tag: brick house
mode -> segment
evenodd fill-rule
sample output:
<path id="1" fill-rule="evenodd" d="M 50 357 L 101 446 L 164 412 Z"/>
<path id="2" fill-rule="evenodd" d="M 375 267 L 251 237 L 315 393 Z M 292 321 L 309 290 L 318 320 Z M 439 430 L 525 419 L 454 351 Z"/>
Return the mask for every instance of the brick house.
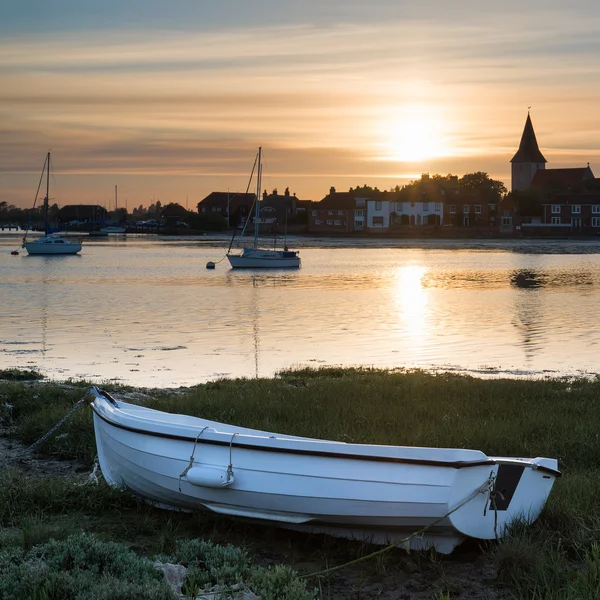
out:
<path id="1" fill-rule="evenodd" d="M 444 223 L 460 227 L 496 227 L 498 224 L 498 204 L 494 203 L 485 203 L 480 199 L 459 194 L 457 194 L 446 199 L 444 206 Z"/>
<path id="2" fill-rule="evenodd" d="M 543 214 L 542 221 L 543 225 L 563 229 L 567 228 L 572 232 L 600 233 L 600 192 L 590 193 L 566 193 L 554 194 L 548 198 L 547 202 L 543 203 Z"/>
<path id="3" fill-rule="evenodd" d="M 367 203 L 368 198 L 357 195 L 353 192 L 338 192 L 331 186 L 329 194 L 320 201 L 313 203 L 309 210 L 308 231 L 312 233 L 346 233 L 366 230 Z"/>
<path id="4" fill-rule="evenodd" d="M 218 216 L 222 216 L 225 220 L 228 227 L 243 226 L 254 203 L 255 194 L 251 193 L 229 192 L 213 192 L 197 204 L 197 210 L 199 214 Z"/>

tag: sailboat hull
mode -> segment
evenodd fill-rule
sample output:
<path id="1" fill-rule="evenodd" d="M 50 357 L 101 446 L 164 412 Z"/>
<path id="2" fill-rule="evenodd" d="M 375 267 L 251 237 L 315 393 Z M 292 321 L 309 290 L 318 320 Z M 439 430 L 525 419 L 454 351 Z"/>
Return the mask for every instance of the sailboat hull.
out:
<path id="1" fill-rule="evenodd" d="M 24 242 L 23 246 L 27 251 L 29 255 L 73 255 L 79 253 L 82 249 L 82 244 L 76 241 L 69 241 L 59 237 L 55 238 L 47 237 L 43 237 L 30 242 Z"/>
<path id="2" fill-rule="evenodd" d="M 300 268 L 300 258 L 296 252 L 290 251 L 264 250 L 245 249 L 242 255 L 228 255 L 228 259 L 232 268 Z"/>

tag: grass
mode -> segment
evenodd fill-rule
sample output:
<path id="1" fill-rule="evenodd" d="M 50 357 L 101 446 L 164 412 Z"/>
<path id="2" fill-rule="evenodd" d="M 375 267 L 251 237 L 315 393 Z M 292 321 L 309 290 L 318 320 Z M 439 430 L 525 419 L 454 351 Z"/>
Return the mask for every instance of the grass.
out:
<path id="1" fill-rule="evenodd" d="M 152 407 L 275 432 L 352 442 L 479 449 L 490 455 L 558 458 L 563 475 L 554 488 L 542 516 L 533 527 L 515 528 L 508 537 L 487 549 L 499 572 L 498 584 L 521 598 L 599 598 L 593 586 L 600 565 L 596 540 L 600 538 L 600 441 L 600 380 L 482 380 L 460 375 L 331 368 L 284 371 L 275 379 L 219 380 L 173 394 L 153 389 L 146 403 Z M 18 526 L 26 518 L 77 512 L 97 518 L 110 512 L 122 515 L 106 529 L 118 539 L 130 534 L 142 552 L 172 550 L 182 528 L 190 528 L 190 517 L 170 515 L 171 523 L 163 522 L 152 511 L 99 486 L 85 486 L 84 492 L 62 489 L 57 482 L 51 494 L 36 488 L 36 482 L 18 483 L 5 473 L 0 483 L 0 518 L 6 527 Z M 0 382 L 0 420 L 28 444 L 38 439 L 76 403 L 90 386 L 72 381 L 69 386 L 12 381 Z M 60 458 L 76 458 L 90 464 L 96 454 L 90 410 L 82 407 L 40 450 Z M 230 519 L 196 518 L 192 531 L 213 538 L 231 535 Z M 324 551 L 312 550 L 321 560 L 329 553 L 339 563 L 347 547 L 352 558 L 362 553 L 358 546 L 318 540 Z M 249 547 L 260 530 L 248 529 L 245 539 Z M 381 572 L 390 570 L 386 562 L 371 567 Z M 19 499 L 9 494 L 18 487 L 25 491 Z M 30 531 L 31 544 L 41 535 Z"/>

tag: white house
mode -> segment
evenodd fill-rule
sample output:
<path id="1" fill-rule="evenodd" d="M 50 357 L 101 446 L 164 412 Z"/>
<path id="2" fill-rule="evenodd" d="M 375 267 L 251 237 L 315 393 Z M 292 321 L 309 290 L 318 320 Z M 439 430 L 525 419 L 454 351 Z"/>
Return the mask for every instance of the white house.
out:
<path id="1" fill-rule="evenodd" d="M 372 229 L 389 229 L 390 225 L 390 218 L 391 210 L 390 206 L 392 203 L 388 200 L 376 200 L 366 199 L 367 209 L 367 228 Z"/>
<path id="2" fill-rule="evenodd" d="M 428 225 L 443 225 L 444 211 L 444 202 L 418 201 L 414 202 L 404 201 L 402 202 L 393 202 L 391 209 L 395 214 L 395 221 L 401 224 L 413 226 Z"/>

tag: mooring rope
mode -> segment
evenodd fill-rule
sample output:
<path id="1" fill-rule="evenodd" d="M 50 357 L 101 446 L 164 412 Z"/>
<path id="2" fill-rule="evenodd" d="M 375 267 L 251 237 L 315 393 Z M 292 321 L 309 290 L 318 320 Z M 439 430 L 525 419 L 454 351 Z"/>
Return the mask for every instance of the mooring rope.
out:
<path id="1" fill-rule="evenodd" d="M 345 568 L 351 565 L 359 563 L 385 553 L 399 546 L 403 546 L 407 547 L 411 540 L 420 536 L 461 508 L 480 494 L 490 493 L 495 480 L 491 475 L 485 483 L 451 510 L 431 523 L 403 539 L 397 542 L 393 543 L 367 555 L 333 567 L 299 576 L 302 580 L 314 577 L 320 577 Z M 494 502 L 494 509 L 497 513 Z"/>
<path id="2" fill-rule="evenodd" d="M 41 444 L 57 430 L 62 426 L 83 403 L 90 394 L 89 390 L 49 431 L 23 451 L 23 455 L 24 454 L 31 452 Z"/>

